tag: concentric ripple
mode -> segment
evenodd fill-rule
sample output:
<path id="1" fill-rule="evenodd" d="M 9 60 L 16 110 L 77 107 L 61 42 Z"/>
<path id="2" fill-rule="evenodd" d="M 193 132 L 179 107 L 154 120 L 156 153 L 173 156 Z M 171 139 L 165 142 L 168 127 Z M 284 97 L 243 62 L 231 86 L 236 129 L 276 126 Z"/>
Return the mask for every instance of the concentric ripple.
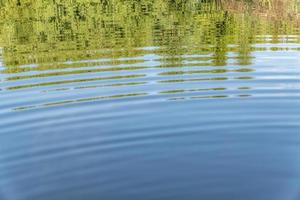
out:
<path id="1" fill-rule="evenodd" d="M 222 1 L 109 1 L 50 2 L 34 1 L 14 3 L 8 2 L 0 3 L 0 102 L 0 200 L 103 200 L 156 200 L 193 199 L 296 200 L 300 198 L 299 180 L 300 126 L 300 40 L 298 23 L 290 19 L 263 16 L 241 12 L 235 4 Z"/>

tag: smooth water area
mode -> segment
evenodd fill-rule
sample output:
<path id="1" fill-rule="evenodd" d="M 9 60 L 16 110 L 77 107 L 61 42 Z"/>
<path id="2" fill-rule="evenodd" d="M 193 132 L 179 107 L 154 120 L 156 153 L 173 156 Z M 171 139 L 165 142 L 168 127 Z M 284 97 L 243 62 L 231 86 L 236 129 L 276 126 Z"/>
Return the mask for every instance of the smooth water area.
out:
<path id="1" fill-rule="evenodd" d="M 237 6 L 213 1 L 109 1 L 27 1 L 0 1 L 0 200 L 142 200 L 170 200 L 195 199 L 216 200 L 298 200 L 300 196 L 300 22 L 283 16 L 266 16 L 258 12 L 246 12 L 239 10 Z"/>

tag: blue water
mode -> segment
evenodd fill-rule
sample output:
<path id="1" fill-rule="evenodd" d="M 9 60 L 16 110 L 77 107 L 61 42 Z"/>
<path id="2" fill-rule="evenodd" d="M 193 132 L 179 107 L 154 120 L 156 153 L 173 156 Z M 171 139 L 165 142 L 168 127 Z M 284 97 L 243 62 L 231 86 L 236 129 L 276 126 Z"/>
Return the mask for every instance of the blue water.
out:
<path id="1" fill-rule="evenodd" d="M 85 46 L 81 48 L 78 40 L 67 39 L 60 41 L 36 44 L 36 40 L 21 37 L 22 33 L 30 28 L 18 28 L 10 37 L 12 41 L 3 43 L 0 62 L 0 200 L 125 200 L 169 200 L 181 199 L 230 200 L 234 199 L 253 200 L 300 200 L 300 116 L 300 40 L 297 29 L 287 30 L 281 27 L 265 28 L 265 34 L 253 33 L 250 42 L 243 39 L 239 41 L 232 39 L 234 33 L 242 37 L 246 28 L 238 33 L 229 32 L 223 37 L 213 35 L 209 38 L 198 39 L 199 43 L 179 43 L 174 46 L 166 37 L 159 43 L 160 34 L 145 33 L 145 37 L 153 37 L 151 42 L 129 48 L 128 44 L 110 48 L 99 45 L 96 49 Z M 177 36 L 171 34 L 169 39 L 193 40 L 194 32 Z M 200 44 L 210 39 L 216 39 L 223 44 L 221 50 L 214 43 Z M 63 46 L 73 42 L 80 46 L 75 50 Z M 236 24 L 232 24 L 234 30 L 238 27 L 240 15 L 234 14 Z M 8 21 L 5 27 L 20 26 L 17 22 Z M 93 42 L 98 41 L 92 33 L 86 41 Z M 182 31 L 182 27 L 171 27 L 172 32 Z M 207 19 L 200 14 L 200 21 Z M 241 21 L 248 24 L 249 18 Z M 141 37 L 132 37 L 133 42 Z M 163 30 L 157 29 L 162 34 L 166 34 Z M 272 24 L 267 18 L 265 23 Z"/>

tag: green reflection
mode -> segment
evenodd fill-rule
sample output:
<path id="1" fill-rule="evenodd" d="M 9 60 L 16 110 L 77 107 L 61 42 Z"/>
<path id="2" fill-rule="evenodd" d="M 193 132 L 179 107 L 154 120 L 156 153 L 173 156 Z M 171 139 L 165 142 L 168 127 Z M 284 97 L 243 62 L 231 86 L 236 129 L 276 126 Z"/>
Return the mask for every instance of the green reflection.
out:
<path id="1" fill-rule="evenodd" d="M 63 105 L 71 103 L 144 95 L 173 96 L 168 99 L 177 100 L 212 98 L 249 97 L 253 94 L 222 94 L 230 88 L 227 84 L 233 82 L 238 91 L 255 88 L 250 85 L 238 85 L 243 81 L 247 83 L 255 79 L 255 66 L 251 65 L 254 59 L 253 51 L 270 51 L 300 50 L 300 47 L 290 45 L 300 43 L 298 13 L 300 4 L 295 0 L 247 0 L 243 1 L 229 0 L 94 0 L 57 1 L 31 0 L 0 0 L 0 54 L 4 64 L 0 69 L 1 81 L 3 74 L 5 85 L 0 90 L 6 92 L 25 89 L 50 95 L 49 93 L 66 92 L 61 101 L 35 106 L 22 107 L 23 109 Z M 88 95 L 82 91 L 86 89 L 95 90 L 100 88 L 109 91 L 104 96 Z M 179 84 L 202 84 L 205 82 L 221 84 L 216 87 L 184 87 Z M 177 94 L 202 93 L 215 93 L 211 95 L 203 95 L 187 97 L 172 97 Z M 282 43 L 290 44 L 284 47 L 278 46 L 264 46 L 268 44 Z M 83 98 L 73 99 L 76 95 Z M 68 96 L 73 91 L 75 95 Z M 116 89 L 121 91 L 111 92 Z"/>
<path id="2" fill-rule="evenodd" d="M 150 0 L 142 0 L 138 1 L 124 0 L 120 1 L 114 0 L 90 0 L 62 1 L 2 0 L 0 12 L 0 46 L 4 47 L 4 58 L 5 66 L 11 67 L 35 63 L 51 63 L 61 61 L 107 58 L 131 57 L 145 54 L 145 51 L 136 47 L 154 46 L 165 47 L 165 50 L 152 50 L 172 61 L 173 56 L 177 57 L 174 61 L 181 55 L 211 53 L 212 65 L 227 65 L 229 48 L 238 54 L 236 58 L 238 64 L 243 65 L 251 64 L 251 45 L 257 41 L 256 35 L 272 35 L 272 41 L 275 42 L 278 34 L 298 34 L 298 29 L 294 22 L 286 19 L 284 13 L 289 13 L 290 18 L 298 11 L 299 3 L 295 0 L 289 0 L 287 4 L 277 0 L 263 0 L 255 1 L 251 4 L 238 1 L 208 0 Z M 261 17 L 260 9 L 265 9 L 265 13 L 271 14 L 276 12 L 280 6 L 282 14 L 270 22 L 267 17 Z M 246 14 L 245 10 L 251 10 L 251 13 Z M 235 43 L 234 48 L 228 46 Z M 253 6 L 257 10 L 249 9 Z M 261 37 L 261 41 L 266 38 Z"/>

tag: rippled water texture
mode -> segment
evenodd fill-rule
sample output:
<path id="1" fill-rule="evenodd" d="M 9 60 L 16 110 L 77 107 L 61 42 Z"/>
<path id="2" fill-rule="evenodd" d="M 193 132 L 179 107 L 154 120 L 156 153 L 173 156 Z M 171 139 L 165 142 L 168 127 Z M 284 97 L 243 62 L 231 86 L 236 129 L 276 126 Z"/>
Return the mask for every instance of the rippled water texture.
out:
<path id="1" fill-rule="evenodd" d="M 89 1 L 85 0 L 71 1 L 0 1 L 0 200 L 7 200 L 200 200 L 298 200 L 300 196 L 300 48 L 299 24 L 296 15 L 282 13 L 296 11 L 297 5 L 281 8 L 282 14 L 273 10 L 271 5 L 264 13 L 230 1 L 163 0 L 117 1 L 113 0 Z"/>

